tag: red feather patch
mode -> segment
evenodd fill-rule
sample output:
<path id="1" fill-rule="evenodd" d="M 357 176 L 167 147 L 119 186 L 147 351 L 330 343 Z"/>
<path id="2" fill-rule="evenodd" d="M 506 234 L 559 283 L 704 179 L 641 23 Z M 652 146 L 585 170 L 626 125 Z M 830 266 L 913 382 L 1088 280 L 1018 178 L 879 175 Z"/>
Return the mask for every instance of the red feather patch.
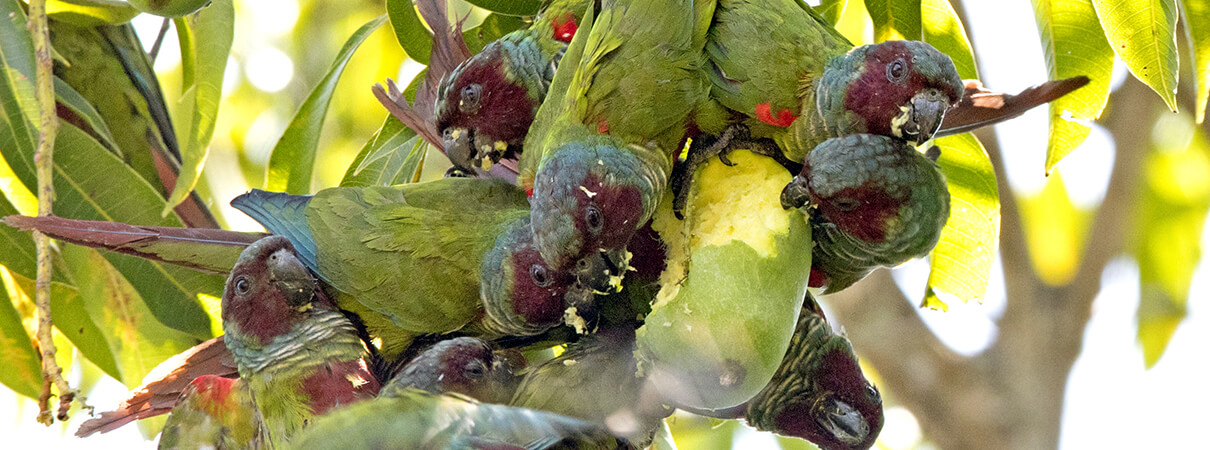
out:
<path id="1" fill-rule="evenodd" d="M 553 38 L 558 41 L 569 43 L 573 38 L 578 28 L 578 25 L 575 20 L 575 16 L 570 12 L 566 12 L 563 16 L 552 21 Z"/>
<path id="2" fill-rule="evenodd" d="M 757 119 L 768 124 L 779 127 L 789 127 L 798 116 L 786 108 L 778 111 L 776 117 L 773 116 L 770 103 L 766 102 L 757 105 L 755 109 Z"/>

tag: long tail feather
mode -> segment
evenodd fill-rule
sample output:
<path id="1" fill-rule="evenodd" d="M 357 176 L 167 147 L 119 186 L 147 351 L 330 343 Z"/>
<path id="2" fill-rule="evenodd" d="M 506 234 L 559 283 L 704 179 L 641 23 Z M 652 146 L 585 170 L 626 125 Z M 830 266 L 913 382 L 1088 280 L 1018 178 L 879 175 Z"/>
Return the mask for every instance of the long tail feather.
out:
<path id="1" fill-rule="evenodd" d="M 1028 110 L 1059 98 L 1089 83 L 1089 79 L 1083 75 L 1067 79 L 1051 81 L 1030 87 L 1015 95 L 991 91 L 984 88 L 978 80 L 967 80 L 965 92 L 961 102 L 947 111 L 940 130 L 934 135 L 938 137 L 962 133 L 1015 118 Z"/>
<path id="2" fill-rule="evenodd" d="M 231 206 L 243 212 L 261 224 L 272 233 L 286 237 L 294 247 L 299 259 L 312 271 L 319 275 L 316 243 L 307 223 L 306 209 L 312 197 L 265 191 L 253 188 L 250 192 L 237 197 L 231 201 Z"/>
<path id="3" fill-rule="evenodd" d="M 248 245 L 265 236 L 265 234 L 202 228 L 187 228 L 132 225 L 116 222 L 81 220 L 56 217 L 33 217 L 13 215 L 2 218 L 4 222 L 10 226 L 24 230 L 37 230 L 57 239 L 79 245 L 107 250 L 186 267 L 205 272 L 225 274 L 233 267 L 240 253 Z"/>

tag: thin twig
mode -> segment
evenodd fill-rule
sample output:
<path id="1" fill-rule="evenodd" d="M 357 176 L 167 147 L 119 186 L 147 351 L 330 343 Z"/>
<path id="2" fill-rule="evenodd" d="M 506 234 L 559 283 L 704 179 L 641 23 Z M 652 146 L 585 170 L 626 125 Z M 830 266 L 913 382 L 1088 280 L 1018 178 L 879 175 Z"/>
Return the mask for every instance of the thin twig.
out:
<path id="1" fill-rule="evenodd" d="M 154 64 L 171 22 L 171 18 L 164 18 L 160 29 L 149 53 L 149 59 Z"/>
<path id="2" fill-rule="evenodd" d="M 55 96 L 52 83 L 52 62 L 48 26 L 44 0 L 29 0 L 29 26 L 36 58 L 36 83 L 35 94 L 39 109 L 39 130 L 38 145 L 34 158 L 36 167 L 39 216 L 51 216 L 54 195 L 52 179 L 53 171 L 53 148 L 59 125 L 55 105 Z M 35 295 L 37 324 L 36 332 L 41 358 L 44 393 L 40 396 L 38 421 L 46 425 L 53 424 L 53 419 L 49 407 L 50 388 L 52 384 L 58 392 L 59 406 L 56 417 L 61 421 L 66 420 L 68 411 L 76 393 L 62 376 L 62 370 L 55 360 L 56 348 L 53 341 L 50 302 L 50 288 L 52 272 L 49 237 L 38 232 L 33 232 L 37 255 L 36 291 Z"/>

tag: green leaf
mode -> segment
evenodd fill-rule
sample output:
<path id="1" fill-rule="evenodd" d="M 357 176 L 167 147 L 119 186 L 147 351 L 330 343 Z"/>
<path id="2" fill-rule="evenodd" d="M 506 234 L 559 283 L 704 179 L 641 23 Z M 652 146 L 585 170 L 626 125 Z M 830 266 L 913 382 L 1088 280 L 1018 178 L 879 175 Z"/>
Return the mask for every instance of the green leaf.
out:
<path id="1" fill-rule="evenodd" d="M 79 352 L 107 373 L 117 379 L 120 375 L 110 349 L 105 343 L 100 330 L 90 317 L 74 287 L 58 281 L 51 283 L 51 307 L 53 324 L 60 334 L 71 342 Z M 12 290 L 9 294 L 18 308 L 18 312 L 27 323 L 32 323 L 34 306 L 31 296 L 34 291 L 34 282 L 32 278 L 26 278 L 12 272 Z M 55 275 L 56 279 L 71 280 L 70 275 L 62 264 L 61 258 L 56 258 L 56 270 Z"/>
<path id="2" fill-rule="evenodd" d="M 397 40 L 410 59 L 427 65 L 429 61 L 433 39 L 431 33 L 419 16 L 412 0 L 387 0 L 386 5 L 387 13 Z"/>
<path id="3" fill-rule="evenodd" d="M 481 24 L 474 28 L 463 32 L 463 38 L 472 54 L 478 53 L 486 45 L 513 31 L 524 28 L 528 25 L 526 21 L 518 17 L 499 14 L 491 14 L 485 18 Z"/>
<path id="4" fill-rule="evenodd" d="M 275 146 L 270 157 L 266 185 L 266 190 L 298 194 L 309 193 L 316 152 L 327 109 L 338 81 L 353 53 L 368 36 L 386 21 L 385 14 L 370 21 L 357 30 L 345 43 L 329 71 L 304 102 Z"/>
<path id="5" fill-rule="evenodd" d="M 27 151 L 32 155 L 36 139 L 37 108 L 32 81 L 34 72 L 34 60 L 32 42 L 26 27 L 26 18 L 20 2 L 16 0 L 0 0 L 0 60 L 3 64 L 0 74 L 0 114 L 5 120 L 0 121 L 0 149 L 14 149 L 23 152 Z"/>
<path id="6" fill-rule="evenodd" d="M 527 16 L 537 14 L 542 3 L 540 0 L 466 0 L 468 3 L 493 12 L 501 14 L 519 16 Z"/>
<path id="7" fill-rule="evenodd" d="M 923 40 L 923 34 L 921 20 L 921 2 L 917 0 L 865 0 L 865 5 L 875 26 L 875 42 L 881 42 L 891 40 Z"/>
<path id="8" fill-rule="evenodd" d="M 975 79 L 979 78 L 973 52 L 962 23 L 948 0 L 921 0 L 921 16 L 923 27 L 923 40 L 949 56 L 953 61 L 960 76 L 965 79 Z"/>
<path id="9" fill-rule="evenodd" d="M 233 37 L 234 11 L 231 0 L 212 0 L 209 6 L 186 18 L 195 39 L 194 63 L 192 67 L 205 69 L 194 73 L 191 77 L 193 84 L 184 88 L 188 99 L 181 99 L 190 105 L 192 119 L 186 133 L 180 135 L 182 159 L 180 173 L 172 193 L 161 215 L 168 215 L 174 207 L 183 201 L 195 187 L 208 156 L 209 144 L 213 134 L 221 100 L 222 83 Z"/>
<path id="10" fill-rule="evenodd" d="M 74 279 L 87 281 L 79 284 L 79 294 L 90 317 L 98 322 L 105 341 L 115 356 L 123 383 L 130 387 L 139 385 L 143 377 L 162 361 L 200 342 L 188 334 L 166 327 L 157 320 L 131 285 L 96 250 L 75 246 L 67 246 L 62 249 L 65 261 Z"/>
<path id="11" fill-rule="evenodd" d="M 123 150 L 117 145 L 107 124 L 91 103 L 77 91 L 57 76 L 53 78 L 56 97 L 57 101 L 80 117 L 89 128 L 93 136 L 98 138 L 109 150 L 121 155 Z"/>
<path id="12" fill-rule="evenodd" d="M 1166 103 L 1171 111 L 1177 111 L 1175 96 L 1179 61 L 1175 39 L 1177 14 L 1175 0 L 1093 0 L 1092 2 L 1106 36 L 1118 56 L 1138 79 L 1151 87 Z"/>
<path id="13" fill-rule="evenodd" d="M 1144 168 L 1144 179 L 1140 187 L 1139 205 L 1134 253 L 1140 269 L 1141 298 L 1138 313 L 1138 336 L 1142 345 L 1145 364 L 1149 367 L 1155 364 L 1163 353 L 1177 326 L 1185 316 L 1189 289 L 1195 268 L 1202 257 L 1201 237 L 1207 213 L 1210 208 L 1210 144 L 1185 116 L 1167 116 L 1160 118 L 1154 129 L 1152 141 L 1155 147 L 1148 156 Z"/>
<path id="14" fill-rule="evenodd" d="M 1208 97 L 1210 97 L 1210 0 L 1181 0 L 1179 3 L 1182 9 L 1182 18 L 1192 58 L 1191 63 L 1195 77 L 1196 111 L 1196 123 L 1201 124 L 1204 120 Z"/>
<path id="15" fill-rule="evenodd" d="M 1114 56 L 1090 0 L 1032 0 L 1050 79 L 1055 80 L 1084 75 L 1091 79 L 1089 84 L 1052 102 L 1050 106 L 1050 128 L 1045 170 L 1048 175 L 1058 162 L 1081 144 L 1090 132 L 1089 123 L 1099 118 L 1108 101 Z"/>
<path id="16" fill-rule="evenodd" d="M 985 294 L 990 271 L 999 239 L 1000 205 L 995 175 L 990 161 L 983 147 L 973 135 L 968 133 L 936 139 L 935 144 L 942 150 L 938 163 L 945 176 L 951 196 L 950 216 L 931 255 L 931 270 L 923 306 L 935 309 L 947 309 L 945 304 L 937 295 L 938 291 L 948 294 L 963 302 L 982 299 Z"/>
<path id="17" fill-rule="evenodd" d="M 388 115 L 382 126 L 370 141 L 364 146 L 348 169 L 340 184 L 342 186 L 387 186 L 412 182 L 423 159 L 426 147 L 413 130 L 405 126 L 392 116 Z"/>
<path id="18" fill-rule="evenodd" d="M 47 14 L 51 19 L 65 22 L 80 26 L 93 26 L 109 24 L 119 24 L 128 22 L 141 12 L 125 1 L 107 0 L 47 0 L 46 7 Z"/>
<path id="19" fill-rule="evenodd" d="M 5 288 L 0 285 L 0 354 L 6 355 L 0 361 L 0 382 L 17 393 L 35 399 L 41 394 L 42 384 L 40 361 L 19 314 L 14 307 Z"/>
<path id="20" fill-rule="evenodd" d="M 30 234 L 23 232 L 11 227 L 0 225 L 0 247 L 5 250 L 0 252 L 0 264 L 8 268 L 12 273 L 34 280 L 36 272 L 36 253 L 34 243 Z M 16 214 L 20 214 L 3 193 L 0 193 L 0 217 Z"/>
<path id="21" fill-rule="evenodd" d="M 848 0 L 822 0 L 819 6 L 813 8 L 817 13 L 831 24 L 835 25 L 839 20 L 847 6 Z"/>

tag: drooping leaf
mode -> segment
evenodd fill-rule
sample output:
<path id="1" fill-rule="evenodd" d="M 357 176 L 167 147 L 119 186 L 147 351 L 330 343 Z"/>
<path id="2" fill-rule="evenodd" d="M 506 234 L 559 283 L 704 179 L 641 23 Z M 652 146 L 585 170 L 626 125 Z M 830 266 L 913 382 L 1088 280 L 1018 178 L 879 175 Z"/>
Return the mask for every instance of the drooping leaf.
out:
<path id="1" fill-rule="evenodd" d="M 1172 111 L 1177 111 L 1175 95 L 1179 61 L 1175 39 L 1177 15 L 1175 0 L 1093 0 L 1092 2 L 1106 36 L 1113 49 L 1135 77 L 1149 86 L 1161 97 Z"/>
<path id="2" fill-rule="evenodd" d="M 366 144 L 350 166 L 341 182 L 341 186 L 387 186 L 412 182 L 419 168 L 427 147 L 414 131 L 406 127 L 392 116 L 388 116 L 374 137 Z"/>
<path id="3" fill-rule="evenodd" d="M 100 330 L 90 317 L 78 295 L 75 287 L 61 281 L 54 281 L 51 285 L 51 314 L 53 323 L 60 335 L 68 340 L 79 352 L 107 373 L 116 378 L 120 376 L 112 353 L 102 337 Z M 34 314 L 35 307 L 32 298 L 34 291 L 34 280 L 11 272 L 11 278 L 6 279 L 9 295 L 28 329 L 34 329 L 36 325 Z M 55 269 L 55 278 L 71 282 L 71 277 L 56 252 Z M 65 350 L 71 346 L 62 346 Z M 62 364 L 61 358 L 55 358 Z"/>
<path id="4" fill-rule="evenodd" d="M 866 0 L 864 2 L 875 27 L 875 42 L 881 42 L 891 40 L 921 40 L 923 36 L 921 17 L 921 0 Z"/>
<path id="5" fill-rule="evenodd" d="M 541 0 L 465 0 L 469 3 L 479 7 L 496 13 L 517 16 L 525 16 L 537 14 L 542 3 Z"/>
<path id="6" fill-rule="evenodd" d="M 848 1 L 846 0 L 822 0 L 819 6 L 813 8 L 817 13 L 831 24 L 836 25 L 843 13 L 847 5 Z"/>
<path id="7" fill-rule="evenodd" d="M 34 62 L 32 42 L 27 31 L 25 14 L 18 0 L 0 0 L 0 62 L 4 63 L 0 75 L 0 112 L 5 120 L 0 121 L 0 148 L 12 149 L 32 155 L 36 137 L 37 109 L 33 86 Z M 26 183 L 27 187 L 34 185 Z"/>
<path id="8" fill-rule="evenodd" d="M 6 267 L 12 272 L 31 279 L 35 278 L 36 266 L 36 253 L 34 243 L 30 235 L 9 227 L 0 227 L 0 247 L 5 250 L 0 252 L 0 264 Z M 0 192 L 0 217 L 10 215 L 19 214 L 15 207 L 9 202 L 4 194 Z"/>
<path id="9" fill-rule="evenodd" d="M 1196 106 L 1196 121 L 1199 125 L 1204 121 L 1207 105 L 1207 101 L 1210 96 L 1210 0 L 1182 0 L 1178 3 L 1182 9 L 1181 19 L 1184 23 L 1184 27 L 1189 45 L 1195 84 Z"/>
<path id="10" fill-rule="evenodd" d="M 385 14 L 368 22 L 355 32 L 343 46 L 329 71 L 300 107 L 298 111 L 275 146 L 270 157 L 266 185 L 266 190 L 301 194 L 309 193 L 312 173 L 321 130 L 325 119 L 327 109 L 338 81 L 352 55 L 361 43 L 374 31 L 387 20 Z"/>
<path id="11" fill-rule="evenodd" d="M 410 59 L 427 65 L 429 61 L 432 43 L 432 35 L 420 18 L 417 12 L 412 0 L 387 0 L 386 5 L 387 13 L 397 40 Z"/>
<path id="12" fill-rule="evenodd" d="M 90 131 L 91 135 L 110 150 L 120 155 L 122 151 L 114 140 L 112 133 L 103 119 L 91 103 L 78 92 L 56 75 L 53 80 L 56 99 L 59 104 L 71 110 L 82 123 L 72 123 L 83 129 Z M 60 109 L 60 120 L 70 120 L 72 119 L 63 117 L 65 113 Z"/>
<path id="13" fill-rule="evenodd" d="M 948 307 L 936 294 L 946 293 L 963 302 L 982 299 L 985 294 L 991 267 L 999 240 L 1000 207 L 996 178 L 990 161 L 980 142 L 970 133 L 936 139 L 935 144 L 942 150 L 938 163 L 946 179 L 951 198 L 949 219 L 942 231 L 939 242 L 931 254 L 931 270 L 923 306 L 943 310 Z"/>
<path id="14" fill-rule="evenodd" d="M 1160 118 L 1153 132 L 1153 150 L 1148 156 L 1144 168 L 1144 178 L 1138 199 L 1139 211 L 1134 249 L 1140 272 L 1141 295 L 1138 313 L 1138 336 L 1142 345 L 1145 365 L 1152 367 L 1162 355 L 1177 326 L 1186 315 L 1189 290 L 1195 268 L 1202 257 L 1201 236 L 1210 202 L 1210 143 L 1185 116 L 1167 116 Z"/>
<path id="15" fill-rule="evenodd" d="M 978 79 L 977 67 L 971 46 L 960 18 L 956 14 L 949 0 L 921 0 L 920 4 L 923 33 L 923 40 L 949 56 L 953 61 L 962 79 Z"/>
<path id="16" fill-rule="evenodd" d="M 146 303 L 120 273 L 94 250 L 75 246 L 68 246 L 61 249 L 73 279 L 88 281 L 79 283 L 79 294 L 90 316 L 99 323 L 103 336 L 116 358 L 122 382 L 129 387 L 137 386 L 145 375 L 160 362 L 201 342 L 192 336 L 167 327 L 160 323 L 147 307 Z"/>
<path id="17" fill-rule="evenodd" d="M 528 24 L 519 17 L 500 14 L 491 14 L 482 21 L 479 26 L 463 32 L 463 38 L 471 53 L 478 53 L 483 47 L 508 33 L 524 27 Z"/>
<path id="18" fill-rule="evenodd" d="M 14 307 L 5 288 L 0 284 L 0 352 L 6 356 L 0 359 L 0 382 L 17 393 L 30 398 L 38 398 L 42 389 L 42 381 L 39 356 L 35 350 L 29 334 L 24 327 L 20 316 Z"/>
<path id="19" fill-rule="evenodd" d="M 204 68 L 185 78 L 192 80 L 192 86 L 186 86 L 184 90 L 189 98 L 182 100 L 191 105 L 191 118 L 187 133 L 180 135 L 181 149 L 181 165 L 178 178 L 167 203 L 161 214 L 166 216 L 177 205 L 183 201 L 195 187 L 205 163 L 218 115 L 223 79 L 233 37 L 234 9 L 231 0 L 212 0 L 209 6 L 186 18 L 194 39 L 195 50 L 190 56 L 194 58 L 193 69 Z"/>
<path id="20" fill-rule="evenodd" d="M 47 15 L 52 19 L 66 22 L 81 26 L 92 26 L 108 24 L 119 24 L 128 22 L 141 12 L 125 1 L 107 0 L 48 0 L 46 4 Z"/>
<path id="21" fill-rule="evenodd" d="M 1083 75 L 1090 79 L 1089 85 L 1052 102 L 1050 106 L 1050 128 L 1045 170 L 1048 174 L 1057 163 L 1082 143 L 1090 132 L 1088 123 L 1098 119 L 1108 102 L 1114 56 L 1090 0 L 1032 0 L 1050 79 L 1054 80 Z"/>
<path id="22" fill-rule="evenodd" d="M 1079 210 L 1071 201 L 1066 190 L 1066 184 L 1061 175 L 1063 171 L 1059 170 L 1049 177 L 1041 192 L 1033 196 L 1022 198 L 1019 203 L 1021 208 L 1022 221 L 1030 257 L 1036 272 L 1041 280 L 1053 286 L 1061 286 L 1071 281 L 1074 276 L 1083 255 L 1085 238 L 1091 221 L 1091 212 Z"/>

